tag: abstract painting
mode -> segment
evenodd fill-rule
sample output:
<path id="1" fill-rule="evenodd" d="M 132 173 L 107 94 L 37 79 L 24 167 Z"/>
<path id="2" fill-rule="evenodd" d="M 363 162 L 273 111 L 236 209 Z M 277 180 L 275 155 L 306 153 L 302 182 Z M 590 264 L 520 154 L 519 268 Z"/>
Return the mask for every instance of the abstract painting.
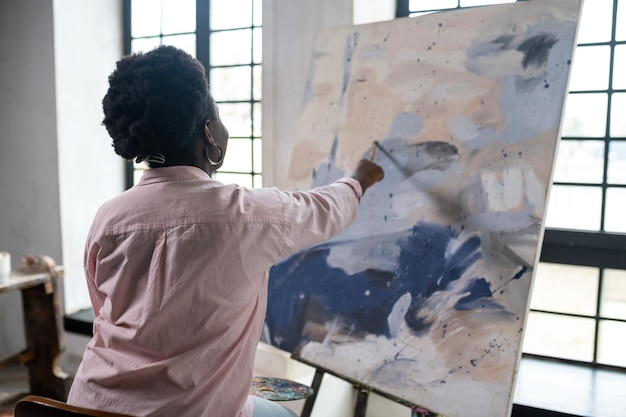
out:
<path id="1" fill-rule="evenodd" d="M 332 240 L 301 251 L 277 263 L 270 272 L 267 318 L 262 340 L 331 372 L 437 414 L 452 417 L 502 417 L 510 412 L 532 280 L 541 245 L 546 208 L 582 0 L 540 0 L 451 11 L 379 23 L 324 30 L 318 34 L 295 136 L 289 179 L 292 189 L 304 189 L 329 183 L 351 172 L 360 159 L 371 157 L 385 169 L 385 179 L 366 191 L 355 222 Z"/>

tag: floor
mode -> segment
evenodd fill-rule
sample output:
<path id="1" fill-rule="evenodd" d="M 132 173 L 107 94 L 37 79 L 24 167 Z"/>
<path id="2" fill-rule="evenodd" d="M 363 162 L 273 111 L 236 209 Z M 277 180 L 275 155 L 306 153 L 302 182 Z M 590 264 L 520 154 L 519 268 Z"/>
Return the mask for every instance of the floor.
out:
<path id="1" fill-rule="evenodd" d="M 20 365 L 15 365 L 2 370 L 0 373 L 0 417 L 12 417 L 15 403 L 28 392 L 28 382 L 26 368 Z"/>
<path id="2" fill-rule="evenodd" d="M 521 361 L 514 401 L 518 409 L 514 409 L 513 416 L 570 416 L 574 415 L 600 417 L 626 416 L 626 378 L 625 373 L 606 370 L 577 367 L 535 359 L 527 358 Z M 276 376 L 277 373 L 302 383 L 309 384 L 312 376 L 305 365 L 286 360 L 287 356 L 281 356 L 272 351 L 260 349 L 257 355 L 257 364 L 262 366 L 255 366 L 255 374 L 259 376 Z M 0 371 L 0 417 L 12 417 L 14 404 L 28 391 L 27 373 L 25 366 L 15 365 Z M 299 414 L 305 400 L 287 402 L 290 409 Z M 368 408 L 368 415 L 389 415 L 384 411 L 376 412 L 374 402 Z M 64 370 L 77 366 L 77 361 L 65 361 Z M 325 382 L 320 389 L 320 397 L 331 386 Z M 380 406 L 388 411 L 389 406 L 388 402 L 381 402 Z M 338 382 L 332 389 L 343 388 Z M 534 412 L 532 407 L 537 408 L 541 413 Z M 325 405 L 323 400 L 319 405 Z M 404 414 L 400 412 L 395 415 Z"/>
<path id="3" fill-rule="evenodd" d="M 13 417 L 13 410 L 16 402 L 21 398 L 27 395 L 29 391 L 28 377 L 27 368 L 23 365 L 16 364 L 0 370 L 0 417 Z M 70 348 L 73 343 L 77 343 L 72 336 L 66 335 L 65 342 L 66 352 L 61 356 L 60 363 L 61 369 L 71 375 L 75 372 L 80 362 L 80 357 L 73 353 L 74 349 Z"/>

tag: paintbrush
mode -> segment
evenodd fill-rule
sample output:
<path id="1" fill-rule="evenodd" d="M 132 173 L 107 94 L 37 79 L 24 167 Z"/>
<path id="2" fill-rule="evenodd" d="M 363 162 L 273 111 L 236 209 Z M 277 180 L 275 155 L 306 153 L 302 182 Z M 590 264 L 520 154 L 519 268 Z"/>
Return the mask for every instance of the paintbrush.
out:
<path id="1" fill-rule="evenodd" d="M 369 161 L 373 161 L 375 155 L 376 147 L 380 146 L 377 141 L 374 141 L 372 144 L 370 151 L 370 154 Z"/>
<path id="2" fill-rule="evenodd" d="M 447 196 L 439 192 L 434 192 L 428 187 L 424 187 L 416 180 L 411 180 L 411 184 L 417 189 L 422 192 L 428 193 L 441 208 L 447 207 L 452 213 L 458 213 L 464 210 L 459 203 L 451 196 Z M 385 155 L 405 178 L 406 179 L 410 179 L 413 174 L 417 172 L 415 165 L 409 168 L 395 158 L 393 154 L 384 147 L 377 141 L 374 140 L 370 153 L 370 160 L 372 160 L 375 153 L 375 148 L 379 149 L 381 153 Z M 427 164 L 425 168 L 429 168 Z"/>
<path id="3" fill-rule="evenodd" d="M 412 173 L 410 170 L 405 167 L 398 161 L 394 157 L 391 153 L 390 153 L 375 140 L 372 145 L 370 152 L 370 161 L 372 161 L 377 147 L 398 169 L 406 178 L 410 177 Z"/>

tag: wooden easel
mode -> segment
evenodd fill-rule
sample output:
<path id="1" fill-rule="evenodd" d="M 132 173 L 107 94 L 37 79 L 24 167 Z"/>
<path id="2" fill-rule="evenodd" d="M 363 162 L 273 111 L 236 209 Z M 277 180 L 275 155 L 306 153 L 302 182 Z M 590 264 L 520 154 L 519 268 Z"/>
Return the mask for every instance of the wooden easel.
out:
<path id="1" fill-rule="evenodd" d="M 300 417 L 310 417 L 325 373 L 334 376 L 352 384 L 357 393 L 353 417 L 365 417 L 366 415 L 368 398 L 370 393 L 374 393 L 390 400 L 408 407 L 411 411 L 411 417 L 440 417 L 439 415 L 424 408 L 408 402 L 402 399 L 367 386 L 359 382 L 338 374 L 307 361 L 293 354 L 291 358 L 312 367 L 316 370 L 311 386 L 313 389 L 313 395 L 307 398 Z"/>

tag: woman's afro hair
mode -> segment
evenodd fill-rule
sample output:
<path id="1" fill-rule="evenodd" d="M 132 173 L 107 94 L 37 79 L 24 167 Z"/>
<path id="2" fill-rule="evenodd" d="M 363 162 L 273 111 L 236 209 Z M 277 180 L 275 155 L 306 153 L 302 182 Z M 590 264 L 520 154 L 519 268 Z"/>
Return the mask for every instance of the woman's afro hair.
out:
<path id="1" fill-rule="evenodd" d="M 113 140 L 113 146 L 116 153 L 126 159 L 132 159 L 140 155 L 159 153 L 166 155 L 171 152 L 177 152 L 187 147 L 198 128 L 207 119 L 214 120 L 213 100 L 209 91 L 204 69 L 198 61 L 184 51 L 171 46 L 161 46 L 149 52 L 133 54 L 123 58 L 117 62 L 116 68 L 109 77 L 109 88 L 103 100 L 104 119 L 103 123 Z"/>

